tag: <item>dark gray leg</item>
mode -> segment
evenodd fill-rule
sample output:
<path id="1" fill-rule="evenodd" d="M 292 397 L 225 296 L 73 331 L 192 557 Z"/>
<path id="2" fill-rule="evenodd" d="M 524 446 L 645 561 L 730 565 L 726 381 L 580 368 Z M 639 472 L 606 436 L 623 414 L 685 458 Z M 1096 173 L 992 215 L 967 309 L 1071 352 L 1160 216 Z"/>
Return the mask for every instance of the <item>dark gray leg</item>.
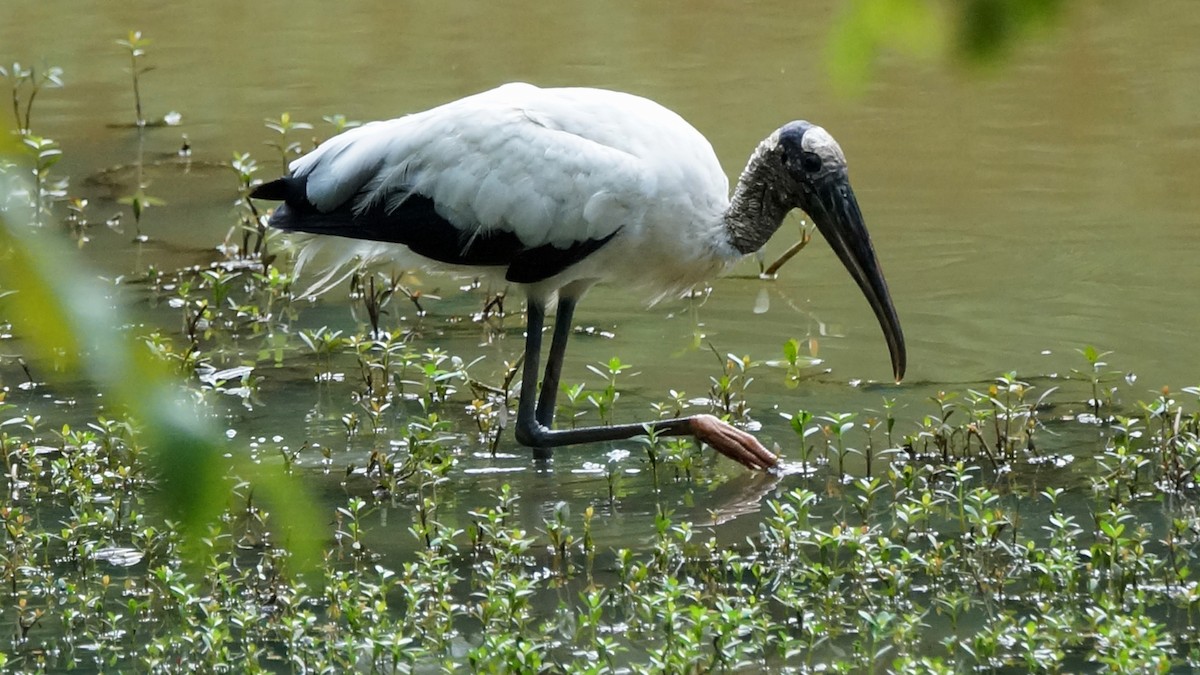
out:
<path id="1" fill-rule="evenodd" d="M 542 336 L 545 316 L 545 310 L 542 304 L 529 301 L 527 308 L 526 338 L 521 390 L 515 433 L 518 442 L 533 448 L 534 459 L 544 460 L 552 457 L 552 445 L 547 442 L 548 428 L 540 423 L 536 417 L 538 395 L 537 394 Z"/>
<path id="2" fill-rule="evenodd" d="M 536 412 L 536 418 L 539 424 L 552 430 L 556 407 L 556 401 L 567 342 L 570 335 L 573 314 L 576 304 L 576 299 L 563 297 L 559 300 L 554 331 L 547 361 Z"/>
<path id="3" fill-rule="evenodd" d="M 553 447 L 577 444 L 627 439 L 646 434 L 648 429 L 662 436 L 689 435 L 709 444 L 722 453 L 750 468 L 763 469 L 774 465 L 777 459 L 752 436 L 710 415 L 702 415 L 641 423 L 576 428 L 556 431 L 541 421 L 543 416 L 552 420 L 557 386 L 574 304 L 573 300 L 560 305 L 546 378 L 541 397 L 537 392 L 542 331 L 545 318 L 545 307 L 538 303 L 530 302 L 527 309 L 527 330 L 522 384 L 515 433 L 517 441 L 533 449 L 534 458 L 540 460 L 551 459 Z"/>

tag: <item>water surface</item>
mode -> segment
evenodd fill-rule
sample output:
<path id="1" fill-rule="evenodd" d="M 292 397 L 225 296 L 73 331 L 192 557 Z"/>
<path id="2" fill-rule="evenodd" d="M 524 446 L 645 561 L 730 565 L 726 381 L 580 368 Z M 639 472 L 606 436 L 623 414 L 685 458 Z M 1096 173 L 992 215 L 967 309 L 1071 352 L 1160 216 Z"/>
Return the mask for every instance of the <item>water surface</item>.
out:
<path id="1" fill-rule="evenodd" d="M 152 39 L 143 90 L 149 115 L 180 111 L 181 126 L 148 130 L 145 153 L 150 160 L 171 158 L 187 134 L 193 166 L 151 169 L 151 193 L 168 202 L 147 216 L 148 245 L 130 244 L 130 233 L 95 227 L 83 254 L 108 278 L 209 262 L 229 228 L 236 187 L 233 174 L 210 165 L 252 151 L 268 178 L 278 171 L 262 121 L 284 113 L 316 125 L 313 136 L 329 135 L 320 117 L 339 113 L 357 121 L 393 117 L 510 81 L 617 88 L 654 98 L 682 114 L 708 136 L 732 179 L 757 141 L 782 123 L 800 117 L 824 125 L 840 140 L 908 338 L 909 370 L 905 386 L 890 385 L 886 348 L 869 308 L 824 242 L 816 241 L 771 282 L 755 280 L 756 264 L 748 260 L 701 300 L 667 302 L 650 309 L 617 287 L 598 287 L 580 306 L 577 323 L 614 335 L 573 339 L 565 381 L 595 380 L 584 365 L 619 356 L 641 374 L 626 380 L 625 416 L 638 417 L 670 388 L 701 396 L 721 366 L 710 350 L 775 360 L 789 337 L 814 342 L 827 370 L 791 390 L 769 369 L 758 372 L 751 399 L 765 439 L 787 448 L 794 440 L 777 412 L 879 409 L 884 396 L 897 397 L 911 421 L 935 390 L 980 386 L 1006 370 L 1040 378 L 1083 365 L 1075 350 L 1088 344 L 1116 352 L 1110 359 L 1148 391 L 1200 383 L 1194 338 L 1200 330 L 1199 264 L 1200 106 L 1200 11 L 1188 4 L 1073 6 L 1057 27 L 1019 45 L 1008 62 L 986 73 L 884 53 L 861 96 L 842 96 L 829 80 L 823 58 L 838 3 L 709 3 L 557 4 L 242 2 L 179 3 L 7 0 L 0 10 L 0 59 L 62 66 L 67 87 L 41 94 L 34 129 L 60 142 L 73 193 L 90 197 L 93 221 L 119 212 L 121 166 L 136 157 L 136 133 L 121 127 L 133 117 L 125 56 L 114 40 L 137 28 Z M 311 383 L 312 362 L 296 355 L 276 371 L 266 371 L 261 403 L 248 410 L 235 406 L 225 423 L 242 437 L 284 435 L 284 445 L 339 438 L 327 415 L 311 415 L 329 397 L 345 409 L 348 387 L 329 393 Z M 570 472 L 602 457 L 609 446 L 563 450 L 552 472 L 535 472 L 510 437 L 502 444 L 510 459 L 465 461 L 455 479 L 465 495 L 509 481 L 533 504 L 566 500 L 582 504 L 604 494 L 603 480 Z M 444 297 L 420 321 L 429 344 L 469 357 L 484 354 L 479 376 L 496 379 L 521 346 L 519 317 L 512 315 L 499 333 L 456 320 L 474 310 L 475 296 L 458 293 L 459 279 L 428 278 L 423 288 Z M 303 314 L 300 324 L 351 330 L 360 324 L 339 291 Z M 769 259 L 791 244 L 802 220 L 796 215 L 766 251 Z M 134 291 L 128 302 L 151 321 L 175 322 Z M 702 495 L 685 516 L 721 509 L 725 497 Z M 340 464 L 360 463 L 367 449 L 353 442 Z M 649 490 L 643 474 L 627 485 L 632 493 Z M 116 177 L 117 189 L 85 176 Z M 634 516 L 651 510 L 629 501 Z M 753 491 L 731 489 L 733 502 Z M 514 472 L 468 472 L 493 466 Z M 755 313 L 765 292 L 770 309 Z"/>

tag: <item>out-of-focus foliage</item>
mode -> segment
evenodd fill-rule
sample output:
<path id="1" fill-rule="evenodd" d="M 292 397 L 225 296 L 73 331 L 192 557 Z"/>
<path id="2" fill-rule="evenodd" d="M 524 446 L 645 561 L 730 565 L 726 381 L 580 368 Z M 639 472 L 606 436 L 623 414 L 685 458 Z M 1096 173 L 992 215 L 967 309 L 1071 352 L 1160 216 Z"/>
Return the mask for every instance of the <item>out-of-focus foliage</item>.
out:
<path id="1" fill-rule="evenodd" d="M 232 458 L 224 457 L 224 441 L 210 423 L 202 419 L 190 402 L 186 390 L 140 342 L 120 327 L 127 325 L 122 313 L 104 293 L 102 282 L 56 232 L 46 228 L 28 227 L 12 221 L 20 216 L 0 212 L 0 311 L 13 325 L 26 355 L 54 378 L 81 378 L 93 383 L 103 392 L 109 408 L 126 412 L 141 426 L 145 443 L 156 458 L 161 493 L 170 515 L 183 525 L 189 534 L 198 535 L 222 512 L 228 500 L 226 473 L 230 468 L 253 482 L 258 492 L 270 500 L 283 523 L 311 523 L 320 521 L 299 489 L 276 472 L 258 470 L 235 452 Z M 286 544 L 306 562 L 315 560 L 316 544 L 313 528 L 303 527 L 286 536 Z M 17 156 L 19 150 L 15 135 L 0 128 L 0 158 Z M 13 167 L 3 185 L 10 189 L 22 182 Z"/>
<path id="2" fill-rule="evenodd" d="M 833 28 L 827 58 L 829 70 L 838 84 L 852 88 L 862 86 L 881 52 L 891 50 L 923 58 L 952 54 L 958 61 L 976 66 L 995 62 L 1009 52 L 1018 39 L 1034 28 L 1050 25 L 1061 14 L 1066 2 L 1061 0 L 851 0 Z"/>

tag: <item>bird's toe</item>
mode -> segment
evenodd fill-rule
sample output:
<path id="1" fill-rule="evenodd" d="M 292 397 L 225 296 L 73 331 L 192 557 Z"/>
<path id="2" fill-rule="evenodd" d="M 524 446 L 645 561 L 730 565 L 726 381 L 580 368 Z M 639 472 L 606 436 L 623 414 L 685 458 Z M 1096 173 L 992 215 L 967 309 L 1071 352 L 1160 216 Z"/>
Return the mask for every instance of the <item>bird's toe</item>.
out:
<path id="1" fill-rule="evenodd" d="M 699 415 L 691 420 L 692 432 L 697 439 L 711 446 L 719 452 L 751 469 L 767 469 L 776 465 L 779 459 L 768 450 L 751 434 L 735 427 L 711 415 Z"/>

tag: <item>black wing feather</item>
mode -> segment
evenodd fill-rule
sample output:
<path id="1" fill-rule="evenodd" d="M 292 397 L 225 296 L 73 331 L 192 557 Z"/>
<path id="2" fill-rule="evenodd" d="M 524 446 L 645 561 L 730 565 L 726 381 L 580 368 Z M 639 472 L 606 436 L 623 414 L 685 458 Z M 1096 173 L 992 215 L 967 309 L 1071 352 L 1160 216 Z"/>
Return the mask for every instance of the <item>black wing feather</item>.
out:
<path id="1" fill-rule="evenodd" d="M 615 236 L 617 231 L 603 238 L 583 240 L 562 249 L 549 244 L 533 247 L 527 246 L 513 232 L 498 230 L 473 233 L 458 227 L 437 213 L 434 200 L 419 194 L 412 194 L 397 206 L 385 206 L 386 200 L 372 200 L 371 206 L 361 210 L 353 209 L 354 198 L 329 212 L 322 212 L 307 199 L 304 177 L 285 177 L 258 186 L 249 195 L 254 198 L 283 201 L 270 217 L 269 224 L 277 229 L 401 244 L 420 255 L 442 263 L 471 266 L 507 266 L 506 279 L 515 283 L 533 283 L 552 277 L 596 251 Z"/>

